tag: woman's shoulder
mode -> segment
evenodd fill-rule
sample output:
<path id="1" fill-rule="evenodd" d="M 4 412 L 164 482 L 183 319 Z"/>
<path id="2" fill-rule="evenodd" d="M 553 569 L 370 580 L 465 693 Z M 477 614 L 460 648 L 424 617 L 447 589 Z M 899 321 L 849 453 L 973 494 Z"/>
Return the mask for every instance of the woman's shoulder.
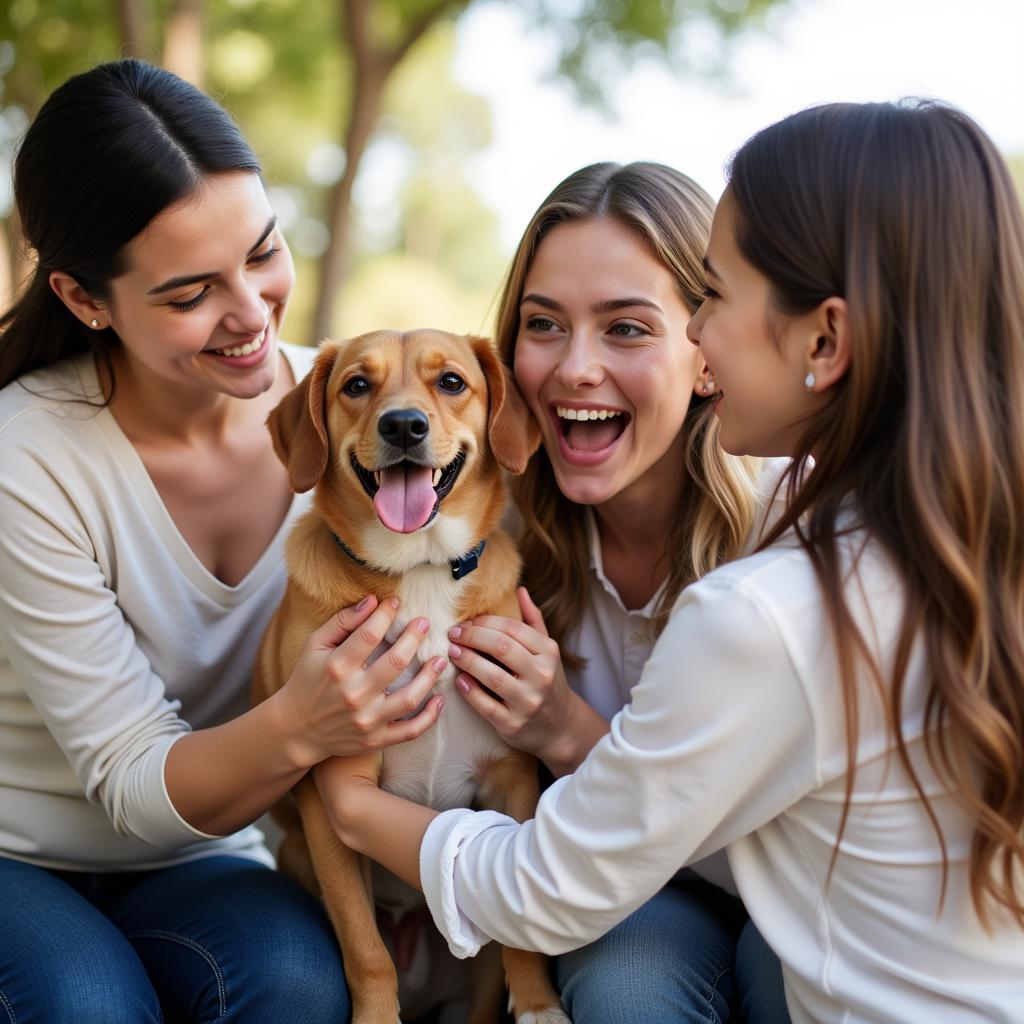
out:
<path id="1" fill-rule="evenodd" d="M 282 340 L 278 342 L 280 351 L 284 356 L 292 370 L 293 375 L 296 382 L 300 381 L 312 368 L 314 362 L 320 350 L 320 346 L 311 346 L 299 344 Z"/>
<path id="2" fill-rule="evenodd" d="M 103 407 L 103 398 L 91 357 L 81 355 L 26 374 L 0 389 L 0 437 L 8 440 L 21 435 L 36 435 L 41 431 L 53 429 L 74 434 L 84 420 L 93 419 Z"/>

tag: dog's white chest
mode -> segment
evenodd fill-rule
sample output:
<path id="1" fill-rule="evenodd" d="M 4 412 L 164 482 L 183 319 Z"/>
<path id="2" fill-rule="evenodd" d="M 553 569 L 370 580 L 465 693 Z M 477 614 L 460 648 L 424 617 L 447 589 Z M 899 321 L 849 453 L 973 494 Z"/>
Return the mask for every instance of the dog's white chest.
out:
<path id="1" fill-rule="evenodd" d="M 474 799 L 481 765 L 500 757 L 509 749 L 492 727 L 477 715 L 454 689 L 453 682 L 457 671 L 450 663 L 441 675 L 434 692 L 444 694 L 446 699 L 438 723 L 417 739 L 384 749 L 380 784 L 385 790 L 438 810 L 471 805 Z M 413 618 L 424 617 L 430 622 L 430 629 L 420 646 L 415 661 L 392 689 L 408 683 L 421 664 L 437 656 L 447 657 L 449 646 L 448 632 L 455 623 L 461 582 L 453 579 L 448 566 L 421 565 L 403 575 L 398 594 L 401 604 L 399 617 L 384 641 L 390 645 Z"/>

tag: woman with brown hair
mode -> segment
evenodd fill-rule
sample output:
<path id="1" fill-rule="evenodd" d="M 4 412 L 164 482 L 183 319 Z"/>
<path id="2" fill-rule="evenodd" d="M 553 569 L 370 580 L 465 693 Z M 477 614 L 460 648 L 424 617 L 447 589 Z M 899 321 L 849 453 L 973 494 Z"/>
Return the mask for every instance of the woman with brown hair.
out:
<path id="1" fill-rule="evenodd" d="M 715 380 L 721 444 L 735 454 L 793 457 L 786 510 L 752 555 L 717 569 L 683 591 L 628 704 L 576 772 L 547 789 L 530 823 L 458 810 L 439 815 L 378 792 L 357 760 L 344 766 L 349 784 L 333 786 L 334 813 L 343 839 L 424 888 L 438 926 L 464 956 L 488 939 L 560 953 L 602 934 L 650 897 L 679 866 L 724 847 L 745 906 L 782 963 L 788 1009 L 796 1021 L 1015 1021 L 1024 1000 L 1024 524 L 1024 220 L 1006 165 L 971 119 L 938 103 L 829 105 L 800 113 L 760 132 L 739 151 L 713 224 L 706 260 L 708 296 L 688 328 Z"/>

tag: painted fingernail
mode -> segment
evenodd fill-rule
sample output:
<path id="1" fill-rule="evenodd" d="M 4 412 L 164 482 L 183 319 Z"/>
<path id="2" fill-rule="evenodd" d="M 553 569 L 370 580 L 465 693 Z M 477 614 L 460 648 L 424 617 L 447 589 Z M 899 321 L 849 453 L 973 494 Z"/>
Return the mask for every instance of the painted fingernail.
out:
<path id="1" fill-rule="evenodd" d="M 438 713 L 443 709 L 445 701 L 443 696 L 439 696 L 436 701 L 436 706 Z"/>
<path id="2" fill-rule="evenodd" d="M 458 659 L 463 652 L 461 648 L 456 645 L 450 645 L 449 652 L 449 656 L 453 659 Z"/>
<path id="3" fill-rule="evenodd" d="M 396 597 L 392 597 L 388 600 L 390 605 L 393 609 L 397 609 L 399 606 L 399 599 Z"/>
<path id="4" fill-rule="evenodd" d="M 427 633 L 429 629 L 429 621 L 425 619 L 418 619 L 416 623 L 416 627 L 419 632 L 423 633 Z"/>
<path id="5" fill-rule="evenodd" d="M 470 689 L 469 683 L 465 676 L 460 675 L 456 678 L 455 683 L 460 692 L 467 694 Z"/>
<path id="6" fill-rule="evenodd" d="M 438 657 L 432 662 L 435 673 L 439 673 L 444 670 L 447 664 L 446 658 Z"/>
<path id="7" fill-rule="evenodd" d="M 449 632 L 449 637 L 452 639 L 457 639 L 461 636 L 462 630 L 460 626 L 454 626 Z"/>
<path id="8" fill-rule="evenodd" d="M 370 602 L 371 598 L 368 594 L 355 606 L 355 611 L 362 611 Z"/>

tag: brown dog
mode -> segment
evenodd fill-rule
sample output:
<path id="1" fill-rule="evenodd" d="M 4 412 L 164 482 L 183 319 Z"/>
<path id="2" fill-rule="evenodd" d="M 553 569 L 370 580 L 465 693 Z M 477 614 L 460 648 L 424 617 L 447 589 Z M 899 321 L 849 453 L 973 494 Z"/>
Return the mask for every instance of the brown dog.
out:
<path id="1" fill-rule="evenodd" d="M 297 493 L 316 488 L 312 510 L 298 521 L 286 545 L 289 580 L 284 598 L 263 640 L 254 680 L 256 700 L 265 699 L 288 679 L 309 633 L 336 611 L 369 594 L 400 597 L 400 618 L 386 639 L 391 643 L 412 618 L 426 616 L 432 627 L 417 653 L 421 661 L 448 653 L 447 631 L 457 622 L 485 613 L 519 617 L 515 592 L 521 564 L 510 537 L 497 527 L 506 501 L 501 468 L 519 474 L 539 442 L 538 432 L 489 341 L 427 330 L 405 333 L 381 331 L 341 344 L 325 343 L 310 374 L 274 409 L 268 421 L 275 448 Z M 421 896 L 378 867 L 373 872 L 338 840 L 310 776 L 292 791 L 300 814 L 280 813 L 286 834 L 279 857 L 280 866 L 323 897 L 341 945 L 354 1008 L 353 1024 L 395 1024 L 399 1016 L 398 980 L 392 960 L 375 922 L 374 899 L 398 919 L 423 902 Z M 509 748 L 461 699 L 448 700 L 436 725 L 413 741 L 385 749 L 379 759 L 379 782 L 383 788 L 437 809 L 476 805 L 500 810 L 524 821 L 538 801 L 534 760 Z M 505 948 L 502 958 L 517 1024 L 569 1024 L 548 977 L 546 961 L 538 955 Z M 494 1024 L 501 969 L 496 984 L 477 988 L 470 1017 L 473 1024 Z M 434 691 L 448 693 L 456 672 L 449 665 Z"/>

